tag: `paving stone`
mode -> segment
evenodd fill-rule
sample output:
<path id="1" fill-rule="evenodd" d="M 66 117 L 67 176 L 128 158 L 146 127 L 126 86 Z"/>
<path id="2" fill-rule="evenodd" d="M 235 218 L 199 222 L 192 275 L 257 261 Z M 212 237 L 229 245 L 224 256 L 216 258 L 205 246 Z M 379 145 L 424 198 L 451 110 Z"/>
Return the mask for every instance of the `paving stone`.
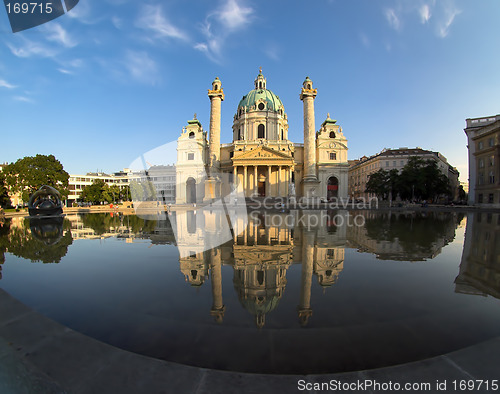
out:
<path id="1" fill-rule="evenodd" d="M 470 375 L 472 378 L 477 379 L 491 380 L 495 379 L 499 380 L 499 386 L 500 384 L 500 338 L 496 338 L 455 352 L 450 353 L 443 357 Z"/>
<path id="2" fill-rule="evenodd" d="M 119 350 L 120 353 L 114 358 L 112 363 L 103 368 L 100 372 L 93 377 L 86 380 L 84 385 L 74 392 L 78 394 L 111 393 L 129 394 L 142 393 L 154 394 L 173 393 L 195 393 L 200 384 L 204 371 L 202 369 L 180 365 L 146 357 L 124 351 Z"/>
<path id="3" fill-rule="evenodd" d="M 300 393 L 308 393 L 311 391 L 300 391 L 298 388 L 298 381 L 301 380 L 309 381 L 306 376 L 294 375 L 272 375 L 235 373 L 222 371 L 208 370 L 195 394 L 224 394 L 228 393 L 249 394 L 258 394 L 291 393 L 299 392 Z"/>

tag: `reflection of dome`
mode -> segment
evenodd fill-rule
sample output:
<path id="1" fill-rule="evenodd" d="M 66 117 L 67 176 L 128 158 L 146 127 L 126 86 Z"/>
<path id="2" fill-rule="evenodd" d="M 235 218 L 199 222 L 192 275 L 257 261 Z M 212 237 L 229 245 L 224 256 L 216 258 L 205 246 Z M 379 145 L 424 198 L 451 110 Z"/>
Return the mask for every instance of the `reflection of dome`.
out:
<path id="1" fill-rule="evenodd" d="M 253 110 L 260 110 L 273 111 L 277 112 L 281 109 L 285 110 L 279 97 L 270 90 L 266 89 L 253 89 L 245 96 L 242 99 L 238 105 L 238 112 L 243 107 L 246 111 Z M 258 105 L 260 103 L 265 104 L 259 108 Z"/>
<path id="2" fill-rule="evenodd" d="M 240 301 L 244 308 L 253 315 L 261 315 L 266 314 L 274 310 L 277 306 L 279 302 L 280 297 L 276 295 L 270 296 L 252 296 L 244 298 L 240 298 Z"/>

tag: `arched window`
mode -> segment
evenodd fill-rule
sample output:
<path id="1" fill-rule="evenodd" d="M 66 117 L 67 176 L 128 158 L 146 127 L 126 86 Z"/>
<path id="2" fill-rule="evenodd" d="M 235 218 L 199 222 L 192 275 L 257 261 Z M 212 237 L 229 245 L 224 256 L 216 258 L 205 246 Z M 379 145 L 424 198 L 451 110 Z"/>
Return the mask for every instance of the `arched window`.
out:
<path id="1" fill-rule="evenodd" d="M 307 89 L 311 89 L 311 84 L 307 84 Z"/>
<path id="2" fill-rule="evenodd" d="M 333 139 L 337 137 L 336 136 L 334 132 L 332 130 L 329 135 L 329 137 Z"/>
<path id="3" fill-rule="evenodd" d="M 262 82 L 259 82 L 259 88 L 262 89 Z"/>
<path id="4" fill-rule="evenodd" d="M 238 129 L 238 140 L 242 140 L 243 139 L 242 136 L 241 129 Z"/>
<path id="5" fill-rule="evenodd" d="M 216 83 L 214 86 L 214 90 L 218 90 L 218 86 Z"/>
<path id="6" fill-rule="evenodd" d="M 195 133 L 194 132 L 190 132 L 189 135 L 189 139 L 194 139 L 195 137 Z"/>
<path id="7" fill-rule="evenodd" d="M 261 123 L 258 127 L 258 138 L 265 138 L 265 126 L 262 124 Z"/>
<path id="8" fill-rule="evenodd" d="M 282 128 L 281 133 L 281 139 L 284 140 L 284 131 Z"/>

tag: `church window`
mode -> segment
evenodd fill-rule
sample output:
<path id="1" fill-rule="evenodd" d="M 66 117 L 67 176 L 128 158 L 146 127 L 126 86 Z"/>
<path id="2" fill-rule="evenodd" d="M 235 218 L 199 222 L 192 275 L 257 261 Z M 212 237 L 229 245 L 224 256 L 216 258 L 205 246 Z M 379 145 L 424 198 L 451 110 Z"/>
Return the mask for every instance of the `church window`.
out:
<path id="1" fill-rule="evenodd" d="M 241 129 L 238 129 L 238 140 L 242 140 L 242 138 Z"/>
<path id="2" fill-rule="evenodd" d="M 335 152 L 331 152 L 330 155 L 330 160 L 336 160 L 336 154 Z"/>
<path id="3" fill-rule="evenodd" d="M 229 154 L 229 155 L 231 159 L 234 155 L 234 153 L 232 150 Z"/>
<path id="4" fill-rule="evenodd" d="M 258 127 L 258 138 L 265 138 L 265 126 L 262 124 L 261 123 Z"/>
<path id="5" fill-rule="evenodd" d="M 214 86 L 214 90 L 218 90 L 218 86 L 216 83 Z"/>
<path id="6" fill-rule="evenodd" d="M 311 84 L 307 84 L 307 89 L 311 89 Z"/>
<path id="7" fill-rule="evenodd" d="M 194 153 L 188 153 L 188 160 L 194 160 Z"/>
<path id="8" fill-rule="evenodd" d="M 194 132 L 190 132 L 189 134 L 189 138 L 192 139 L 196 138 L 195 137 L 195 133 Z"/>
<path id="9" fill-rule="evenodd" d="M 259 284 L 259 285 L 263 285 L 264 281 L 264 271 L 260 270 L 258 270 L 257 273 L 257 280 Z"/>
<path id="10" fill-rule="evenodd" d="M 284 140 L 285 139 L 284 136 L 284 131 L 282 128 L 281 133 L 281 139 Z"/>
<path id="11" fill-rule="evenodd" d="M 333 139 L 337 137 L 336 136 L 334 132 L 332 130 L 329 135 L 329 137 Z"/>
<path id="12" fill-rule="evenodd" d="M 264 110 L 265 106 L 263 103 L 259 103 L 258 108 L 260 110 Z"/>

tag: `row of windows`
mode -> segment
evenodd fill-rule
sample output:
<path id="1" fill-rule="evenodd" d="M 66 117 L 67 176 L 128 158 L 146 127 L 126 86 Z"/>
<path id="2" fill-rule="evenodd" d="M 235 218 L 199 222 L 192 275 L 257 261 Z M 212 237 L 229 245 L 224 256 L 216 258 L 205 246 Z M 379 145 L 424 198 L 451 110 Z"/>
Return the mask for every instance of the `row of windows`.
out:
<path id="1" fill-rule="evenodd" d="M 493 193 L 489 193 L 488 195 L 488 199 L 487 203 L 491 203 L 490 204 L 494 203 L 494 195 Z M 478 196 L 478 203 L 483 203 L 484 201 L 483 195 L 481 192 Z M 500 204 L 500 199 L 499 202 Z"/>
<path id="2" fill-rule="evenodd" d="M 266 138 L 265 127 L 265 125 L 261 124 L 258 127 L 258 134 L 257 138 L 262 138 L 262 139 Z M 243 140 L 244 138 L 241 129 L 238 129 L 237 136 L 237 140 Z M 281 139 L 284 140 L 285 138 L 283 129 L 281 129 Z"/>
<path id="3" fill-rule="evenodd" d="M 493 147 L 495 142 L 494 137 L 490 137 L 487 141 L 487 146 L 489 147 Z M 484 141 L 479 141 L 477 146 L 478 150 L 480 150 L 484 149 Z"/>
<path id="4" fill-rule="evenodd" d="M 485 184 L 485 179 L 484 172 L 479 172 L 478 177 L 478 185 L 482 185 Z M 488 175 L 488 183 L 490 184 L 494 184 L 495 182 L 495 176 L 493 171 L 490 171 Z"/>
<path id="5" fill-rule="evenodd" d="M 491 167 L 495 165 L 495 157 L 493 156 L 491 156 L 487 158 L 490 167 Z M 478 164 L 479 168 L 484 168 L 485 166 L 485 160 L 484 158 L 480 158 L 478 161 Z"/>

